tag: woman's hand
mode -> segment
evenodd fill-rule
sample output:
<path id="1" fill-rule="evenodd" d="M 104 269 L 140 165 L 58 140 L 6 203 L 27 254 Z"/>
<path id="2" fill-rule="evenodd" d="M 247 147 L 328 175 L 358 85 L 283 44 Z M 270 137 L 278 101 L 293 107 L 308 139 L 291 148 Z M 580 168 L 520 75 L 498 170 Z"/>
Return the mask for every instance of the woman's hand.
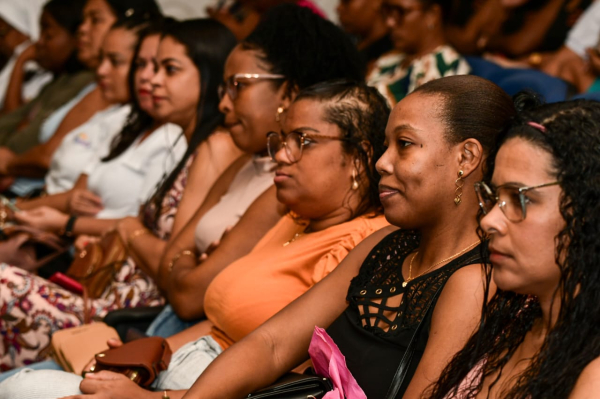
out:
<path id="1" fill-rule="evenodd" d="M 103 209 L 102 201 L 100 197 L 86 189 L 74 189 L 69 199 L 69 208 L 72 213 L 79 216 L 94 216 Z"/>
<path id="2" fill-rule="evenodd" d="M 120 340 L 115 338 L 112 338 L 107 340 L 107 344 L 110 349 L 114 349 L 119 347 L 123 345 L 123 344 Z M 96 364 L 96 360 L 95 355 L 94 356 L 88 364 L 83 368 L 83 372 L 85 373 L 89 373 L 93 372 L 94 369 Z"/>
<path id="3" fill-rule="evenodd" d="M 35 44 L 32 44 L 24 50 L 19 56 L 16 61 L 18 65 L 22 66 L 29 61 L 33 61 L 36 59 L 37 53 Z"/>
<path id="4" fill-rule="evenodd" d="M 207 259 L 208 259 L 209 255 L 213 252 L 219 247 L 221 242 L 226 235 L 231 231 L 234 226 L 228 226 L 225 230 L 223 234 L 219 240 L 213 241 L 199 257 L 197 262 L 201 263 Z"/>
<path id="5" fill-rule="evenodd" d="M 42 230 L 53 232 L 57 232 L 61 230 L 66 226 L 69 216 L 53 208 L 45 206 L 26 211 L 21 211 L 14 214 L 14 218 L 20 223 L 41 229 Z"/>
<path id="6" fill-rule="evenodd" d="M 144 399 L 148 398 L 151 393 L 141 388 L 124 375 L 107 371 L 87 374 L 80 385 L 80 390 L 85 395 L 79 395 L 71 396 L 62 399 Z"/>

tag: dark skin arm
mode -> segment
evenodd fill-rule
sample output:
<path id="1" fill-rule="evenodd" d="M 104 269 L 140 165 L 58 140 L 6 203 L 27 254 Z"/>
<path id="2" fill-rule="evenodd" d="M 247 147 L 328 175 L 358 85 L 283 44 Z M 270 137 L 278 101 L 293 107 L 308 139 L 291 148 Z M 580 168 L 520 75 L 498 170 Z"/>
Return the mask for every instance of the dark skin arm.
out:
<path id="1" fill-rule="evenodd" d="M 510 57 L 516 58 L 524 56 L 536 50 L 543 40 L 558 14 L 565 0 L 549 0 L 547 4 L 539 10 L 529 13 L 526 17 L 523 26 L 519 31 L 509 35 L 500 35 L 491 37 L 487 47 L 488 50 L 500 52 Z"/>
<path id="2" fill-rule="evenodd" d="M 198 222 L 204 215 L 209 210 L 216 205 L 222 196 L 226 193 L 229 186 L 237 173 L 250 158 L 247 156 L 241 156 L 227 168 L 210 189 L 203 202 L 188 223 L 179 234 L 173 235 L 174 239 L 167 247 L 162 257 L 161 262 L 159 267 L 157 283 L 163 292 L 168 292 L 170 287 L 168 281 L 170 278 L 169 264 L 175 255 L 185 250 L 196 251 L 194 238 L 196 226 Z M 184 261 L 183 257 L 178 263 Z"/>
<path id="3" fill-rule="evenodd" d="M 340 264 L 335 270 L 303 295 L 286 307 L 248 336 L 223 352 L 202 374 L 185 396 L 187 398 L 240 398 L 274 382 L 277 378 L 308 359 L 308 349 L 315 325 L 326 329 L 347 308 L 346 295 L 351 279 L 356 276 L 364 260 L 373 247 L 384 237 L 396 228 L 387 227 L 370 236 L 358 245 Z"/>
<path id="4" fill-rule="evenodd" d="M 185 234 L 187 238 L 178 241 L 178 245 L 171 248 L 166 252 L 161 265 L 161 274 L 158 280 L 165 282 L 166 295 L 171 305 L 180 318 L 193 320 L 204 316 L 204 305 L 202 299 L 207 288 L 217 274 L 234 261 L 249 253 L 258 242 L 279 220 L 285 211 L 277 201 L 275 187 L 273 186 L 256 199 L 239 221 L 221 241 L 218 247 L 204 260 L 200 264 L 192 257 L 184 256 L 177 260 L 171 272 L 169 274 L 169 264 L 175 255 L 183 250 L 194 248 L 194 238 L 192 229 Z"/>
<path id="5" fill-rule="evenodd" d="M 484 2 L 469 20 L 466 25 L 462 27 L 451 25 L 446 28 L 446 35 L 450 43 L 462 54 L 472 54 L 477 53 L 483 49 L 489 40 L 489 35 L 497 32 L 506 18 L 506 10 L 502 6 L 499 0 L 489 0 Z"/>
<path id="6" fill-rule="evenodd" d="M 352 251 L 336 269 L 306 293 L 285 308 L 248 336 L 219 355 L 204 372 L 190 390 L 168 391 L 169 398 L 241 398 L 252 392 L 273 382 L 281 375 L 290 370 L 308 358 L 307 351 L 315 324 L 326 328 L 343 312 L 347 305 L 345 299 L 350 281 L 357 273 L 364 259 L 373 247 L 386 235 L 393 231 L 395 227 L 386 227 L 367 238 Z M 67 399 L 123 399 L 162 398 L 163 392 L 151 393 L 140 388 L 125 377 L 107 372 L 87 375 L 79 388 L 90 396 L 72 396 Z"/>
<path id="7" fill-rule="evenodd" d="M 30 210 L 38 207 L 45 206 L 51 207 L 64 213 L 68 213 L 70 209 L 69 205 L 71 197 L 76 190 L 87 190 L 87 175 L 83 174 L 80 176 L 72 189 L 63 193 L 55 194 L 28 200 L 24 199 L 17 200 L 17 206 L 22 210 Z"/>

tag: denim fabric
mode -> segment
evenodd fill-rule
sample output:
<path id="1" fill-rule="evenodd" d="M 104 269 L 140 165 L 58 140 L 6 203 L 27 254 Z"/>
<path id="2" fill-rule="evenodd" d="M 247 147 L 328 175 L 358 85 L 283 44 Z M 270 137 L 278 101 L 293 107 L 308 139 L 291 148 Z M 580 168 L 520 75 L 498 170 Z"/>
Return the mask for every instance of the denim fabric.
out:
<path id="1" fill-rule="evenodd" d="M 196 380 L 209 365 L 223 350 L 220 346 L 211 336 L 204 336 L 193 342 L 188 343 L 179 349 L 173 354 L 168 369 L 160 373 L 157 379 L 153 384 L 153 388 L 157 390 L 168 390 L 189 389 Z"/>
<path id="2" fill-rule="evenodd" d="M 150 336 L 157 336 L 165 338 L 172 336 L 198 323 L 198 321 L 184 321 L 178 317 L 170 305 L 166 305 L 159 315 L 156 317 L 148 328 L 146 334 Z"/>

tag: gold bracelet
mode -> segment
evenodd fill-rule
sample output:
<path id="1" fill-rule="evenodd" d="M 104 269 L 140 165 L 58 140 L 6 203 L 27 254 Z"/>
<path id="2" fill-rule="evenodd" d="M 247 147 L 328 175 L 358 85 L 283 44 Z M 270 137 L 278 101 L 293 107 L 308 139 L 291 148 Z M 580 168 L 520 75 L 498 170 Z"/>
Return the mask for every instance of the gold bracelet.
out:
<path id="1" fill-rule="evenodd" d="M 170 397 L 168 395 L 166 389 L 163 393 L 163 397 L 160 399 L 170 399 Z"/>
<path id="2" fill-rule="evenodd" d="M 127 242 L 128 248 L 131 248 L 133 244 L 133 241 L 140 236 L 145 235 L 150 233 L 150 231 L 149 230 L 145 228 L 140 228 L 142 229 L 135 230 L 132 234 L 128 236 L 128 238 Z"/>
<path id="3" fill-rule="evenodd" d="M 171 260 L 168 266 L 169 273 L 171 273 L 176 262 L 183 256 L 188 256 L 192 257 L 196 260 L 196 255 L 193 251 L 189 250 L 184 250 L 184 251 L 177 253 Z"/>

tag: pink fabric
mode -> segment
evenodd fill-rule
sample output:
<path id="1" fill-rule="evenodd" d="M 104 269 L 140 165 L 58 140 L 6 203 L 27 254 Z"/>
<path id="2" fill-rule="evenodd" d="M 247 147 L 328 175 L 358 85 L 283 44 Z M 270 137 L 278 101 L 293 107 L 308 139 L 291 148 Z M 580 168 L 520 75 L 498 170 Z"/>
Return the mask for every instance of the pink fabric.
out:
<path id="1" fill-rule="evenodd" d="M 296 4 L 299 6 L 308 8 L 316 14 L 325 19 L 327 19 L 327 18 L 324 12 L 313 3 L 311 1 L 307 0 L 299 0 Z"/>
<path id="2" fill-rule="evenodd" d="M 309 353 L 315 370 L 318 375 L 330 378 L 334 386 L 334 390 L 327 393 L 323 399 L 366 399 L 366 395 L 360 387 L 346 366 L 345 358 L 335 343 L 325 330 L 315 325 L 315 327 L 309 348 Z"/>

